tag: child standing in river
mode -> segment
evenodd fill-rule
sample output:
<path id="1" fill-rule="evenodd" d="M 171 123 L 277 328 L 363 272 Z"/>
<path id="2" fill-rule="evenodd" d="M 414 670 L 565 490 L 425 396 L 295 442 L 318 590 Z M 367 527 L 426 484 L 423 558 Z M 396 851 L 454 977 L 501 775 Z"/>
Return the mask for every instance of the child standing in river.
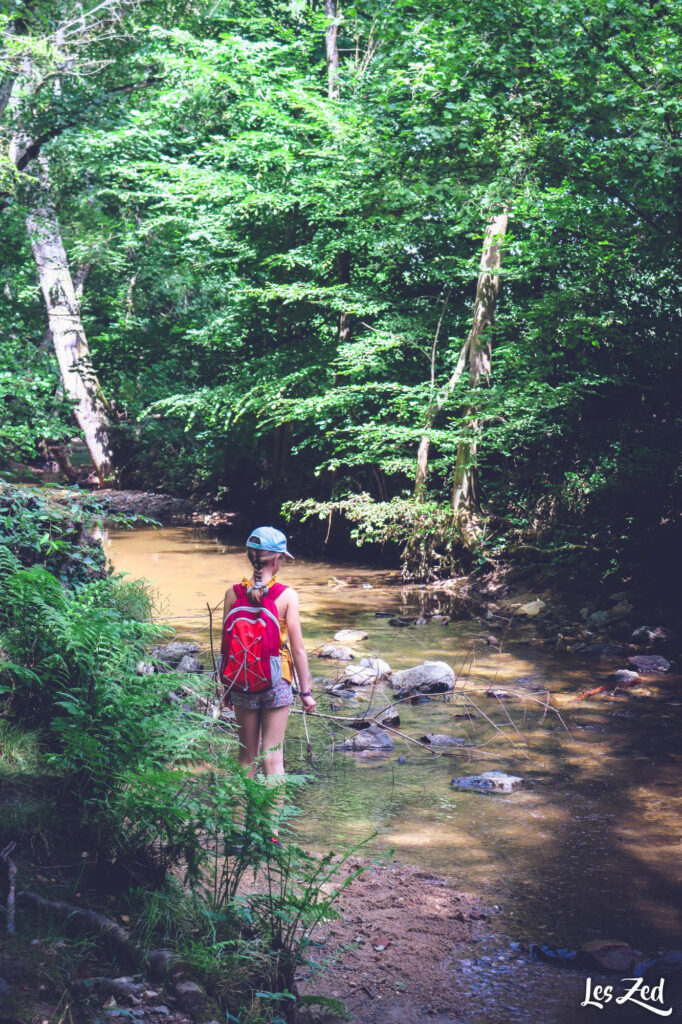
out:
<path id="1" fill-rule="evenodd" d="M 283 742 L 293 695 L 292 684 L 296 677 L 304 711 L 313 714 L 317 706 L 312 694 L 312 684 L 301 629 L 298 594 L 291 588 L 276 581 L 284 558 L 291 558 L 285 535 L 274 527 L 261 527 L 251 533 L 246 543 L 247 555 L 252 567 L 252 575 L 226 591 L 223 618 L 223 650 L 227 633 L 240 624 L 262 619 L 272 624 L 276 616 L 279 633 L 278 651 L 270 658 L 263 671 L 254 670 L 255 682 L 249 683 L 247 661 L 250 653 L 244 649 L 239 662 L 232 653 L 230 664 L 223 662 L 221 678 L 225 688 L 223 703 L 231 703 L 234 707 L 238 730 L 240 764 L 254 776 L 257 759 L 261 756 L 265 777 L 284 776 Z"/>

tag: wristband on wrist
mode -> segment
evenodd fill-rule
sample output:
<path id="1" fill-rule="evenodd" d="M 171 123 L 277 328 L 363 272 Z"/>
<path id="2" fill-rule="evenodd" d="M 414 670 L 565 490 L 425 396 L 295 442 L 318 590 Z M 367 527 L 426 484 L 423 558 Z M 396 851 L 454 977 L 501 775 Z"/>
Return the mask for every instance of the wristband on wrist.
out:
<path id="1" fill-rule="evenodd" d="M 300 691 L 299 689 L 299 696 L 302 697 L 308 697 L 312 695 L 312 690 L 304 691 Z"/>

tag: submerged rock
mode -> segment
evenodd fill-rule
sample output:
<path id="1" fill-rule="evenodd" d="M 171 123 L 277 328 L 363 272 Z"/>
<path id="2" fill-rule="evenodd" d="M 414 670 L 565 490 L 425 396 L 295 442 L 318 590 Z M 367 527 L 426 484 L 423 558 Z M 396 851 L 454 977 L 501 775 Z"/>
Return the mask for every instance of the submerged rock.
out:
<path id="1" fill-rule="evenodd" d="M 622 644 L 605 642 L 606 643 L 589 643 L 579 642 L 570 648 L 571 652 L 583 658 L 592 659 L 613 658 L 620 657 L 625 653 L 626 649 Z"/>
<path id="2" fill-rule="evenodd" d="M 419 737 L 419 741 L 434 746 L 442 746 L 461 745 L 467 743 L 463 738 L 455 737 L 449 734 L 426 734 L 426 735 Z"/>
<path id="3" fill-rule="evenodd" d="M 486 792 L 508 793 L 522 786 L 525 781 L 520 777 L 513 776 L 499 770 L 492 770 L 478 775 L 454 778 L 450 783 L 453 788 Z"/>
<path id="4" fill-rule="evenodd" d="M 453 689 L 455 684 L 455 672 L 447 663 L 441 661 L 427 662 L 405 670 L 393 673 L 391 680 L 391 685 L 394 690 L 399 691 L 404 696 L 417 690 L 422 693 L 430 693 L 447 692 Z"/>
<path id="5" fill-rule="evenodd" d="M 315 652 L 317 657 L 348 661 L 354 659 L 354 655 L 349 647 L 337 644 L 326 644 L 321 647 L 319 651 Z"/>
<path id="6" fill-rule="evenodd" d="M 405 627 L 410 626 L 415 624 L 417 620 L 414 618 L 400 616 L 396 616 L 388 620 L 390 625 L 397 627 Z"/>
<path id="7" fill-rule="evenodd" d="M 394 742 L 386 731 L 380 728 L 376 725 L 372 723 L 368 728 L 364 729 L 356 735 L 349 738 L 340 744 L 334 744 L 333 750 L 348 751 L 381 750 L 392 750 L 394 746 Z"/>
<path id="8" fill-rule="evenodd" d="M 497 699 L 513 699 L 516 695 L 504 689 L 491 688 L 486 692 L 486 696 Z"/>

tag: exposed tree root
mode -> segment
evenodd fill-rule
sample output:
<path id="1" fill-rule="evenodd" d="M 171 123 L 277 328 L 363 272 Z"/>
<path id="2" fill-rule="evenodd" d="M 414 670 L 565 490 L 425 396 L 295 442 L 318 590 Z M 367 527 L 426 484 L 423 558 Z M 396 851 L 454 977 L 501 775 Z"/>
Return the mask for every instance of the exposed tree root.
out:
<path id="1" fill-rule="evenodd" d="M 143 962 L 143 957 L 140 951 L 134 944 L 125 930 L 113 920 L 98 912 L 73 906 L 60 901 L 49 900 L 37 894 L 22 890 L 17 893 L 17 899 L 31 904 L 38 909 L 64 919 L 68 930 L 76 934 L 88 931 L 100 933 L 112 951 L 123 964 L 139 967 Z"/>

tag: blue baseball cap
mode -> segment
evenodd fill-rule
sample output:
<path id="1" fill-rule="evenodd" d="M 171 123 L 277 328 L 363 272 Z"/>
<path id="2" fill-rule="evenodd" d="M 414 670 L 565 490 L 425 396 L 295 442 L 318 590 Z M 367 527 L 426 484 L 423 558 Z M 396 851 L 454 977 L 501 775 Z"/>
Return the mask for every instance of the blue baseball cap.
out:
<path id="1" fill-rule="evenodd" d="M 285 534 L 273 527 L 267 526 L 263 526 L 258 528 L 251 533 L 246 543 L 247 547 L 252 549 L 277 553 L 293 559 L 293 557 L 287 549 L 287 539 Z"/>

